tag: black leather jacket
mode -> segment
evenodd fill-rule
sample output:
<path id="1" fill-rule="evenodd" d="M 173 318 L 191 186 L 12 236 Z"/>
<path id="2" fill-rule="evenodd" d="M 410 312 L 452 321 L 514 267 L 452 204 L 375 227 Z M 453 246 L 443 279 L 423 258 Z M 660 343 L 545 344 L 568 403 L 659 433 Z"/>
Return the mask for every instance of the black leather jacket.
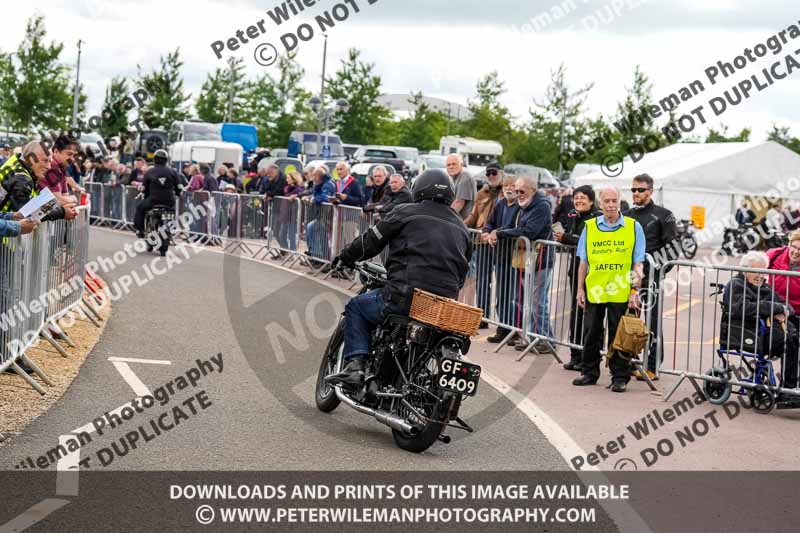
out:
<path id="1" fill-rule="evenodd" d="M 145 198 L 150 198 L 152 205 L 174 206 L 175 201 L 175 196 L 180 194 L 179 184 L 180 180 L 176 171 L 164 165 L 156 165 L 148 170 L 143 179 L 144 194 Z"/>
<path id="2" fill-rule="evenodd" d="M 432 201 L 423 201 L 418 203 L 397 205 L 387 216 L 345 248 L 340 255 L 343 263 L 348 264 L 369 259 L 379 254 L 385 247 L 389 246 L 389 254 L 385 264 L 388 280 L 383 289 L 383 297 L 389 314 L 408 314 L 414 287 L 448 298 L 456 298 L 464 282 L 472 253 L 472 245 L 467 227 L 458 215 L 448 206 Z"/>
<path id="3" fill-rule="evenodd" d="M 655 204 L 651 201 L 647 205 L 639 209 L 630 209 L 622 214 L 632 218 L 639 222 L 644 232 L 646 244 L 646 253 L 653 255 L 658 264 L 671 260 L 678 259 L 679 255 L 675 241 L 677 237 L 677 229 L 676 218 L 670 210 Z M 674 244 L 666 247 L 670 243 Z"/>

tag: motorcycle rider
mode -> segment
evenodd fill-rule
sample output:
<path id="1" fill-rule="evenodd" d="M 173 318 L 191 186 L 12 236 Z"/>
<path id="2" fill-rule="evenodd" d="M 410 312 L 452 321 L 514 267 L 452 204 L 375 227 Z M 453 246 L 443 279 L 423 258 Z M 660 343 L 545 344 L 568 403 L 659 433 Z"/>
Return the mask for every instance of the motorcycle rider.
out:
<path id="1" fill-rule="evenodd" d="M 387 245 L 390 251 L 386 261 L 387 281 L 382 289 L 370 291 L 352 298 L 345 307 L 344 344 L 344 369 L 339 373 L 327 377 L 326 382 L 335 384 L 359 385 L 363 383 L 365 359 L 368 355 L 371 332 L 388 314 L 408 315 L 414 290 L 418 288 L 445 297 L 455 299 L 464 283 L 472 253 L 472 247 L 468 230 L 461 218 L 450 206 L 456 194 L 448 174 L 440 169 L 429 169 L 416 179 L 413 192 L 413 203 L 395 206 L 391 213 L 345 248 L 333 261 L 333 268 L 354 266 L 357 261 L 363 261 L 378 255 Z"/>
<path id="2" fill-rule="evenodd" d="M 145 173 L 143 180 L 143 189 L 145 200 L 137 206 L 134 221 L 134 227 L 139 238 L 144 238 L 145 213 L 156 206 L 174 207 L 175 203 L 175 197 L 181 193 L 180 180 L 175 170 L 166 166 L 168 159 L 167 151 L 160 149 L 154 153 L 154 166 Z"/>

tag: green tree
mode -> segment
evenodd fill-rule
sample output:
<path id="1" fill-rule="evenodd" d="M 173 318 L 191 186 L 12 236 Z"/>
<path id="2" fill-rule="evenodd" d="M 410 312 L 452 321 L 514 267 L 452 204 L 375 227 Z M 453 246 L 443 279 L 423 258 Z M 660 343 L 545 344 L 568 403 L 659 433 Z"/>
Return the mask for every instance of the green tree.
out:
<path id="1" fill-rule="evenodd" d="M 498 100 L 506 91 L 504 82 L 500 81 L 498 73 L 494 71 L 478 80 L 476 88 L 476 98 L 468 101 L 468 107 L 473 117 L 464 122 L 464 131 L 473 138 L 499 141 L 506 149 L 510 146 L 512 133 L 512 117 L 509 110 Z"/>
<path id="2" fill-rule="evenodd" d="M 382 142 L 394 145 L 415 147 L 422 151 L 427 151 L 438 148 L 440 139 L 445 133 L 447 118 L 441 113 L 433 110 L 426 104 L 422 92 L 412 93 L 408 101 L 415 108 L 411 117 L 394 123 L 389 123 L 394 127 L 386 127 L 385 130 L 393 130 L 395 137 Z"/>
<path id="3" fill-rule="evenodd" d="M 710 143 L 739 142 L 748 142 L 751 134 L 751 129 L 745 128 L 737 135 L 731 136 L 727 136 L 728 130 L 728 126 L 724 124 L 721 124 L 720 131 L 710 128 L 707 136 L 705 142 Z"/>
<path id="4" fill-rule="evenodd" d="M 46 33 L 44 17 L 37 14 L 28 20 L 24 37 L 16 52 L 16 65 L 9 54 L 0 54 L 0 63 L 3 73 L 0 79 L 0 89 L 2 89 L 2 108 L 9 121 L 12 128 L 19 131 L 31 131 L 37 128 L 43 128 L 49 130 L 67 130 L 72 110 L 72 93 L 68 88 L 71 68 L 58 61 L 64 44 L 55 42 L 45 43 Z"/>
<path id="5" fill-rule="evenodd" d="M 105 137 L 113 136 L 128 130 L 128 112 L 125 108 L 124 104 L 129 92 L 127 79 L 124 77 L 112 77 L 106 90 L 101 116 L 102 121 L 98 132 Z"/>
<path id="6" fill-rule="evenodd" d="M 173 122 L 184 120 L 189 117 L 187 103 L 191 95 L 184 93 L 183 80 L 179 72 L 183 64 L 180 58 L 180 51 L 177 47 L 174 52 L 168 54 L 166 58 L 161 55 L 159 68 L 153 70 L 149 73 L 143 75 L 141 66 L 137 65 L 139 73 L 139 78 L 136 82 L 137 87 L 144 89 L 148 94 L 148 98 L 139 112 L 139 116 L 148 128 L 161 128 L 168 129 Z"/>
<path id="7" fill-rule="evenodd" d="M 559 168 L 562 126 L 563 130 L 565 151 L 576 145 L 583 145 L 592 131 L 592 126 L 583 118 L 585 103 L 589 92 L 594 86 L 590 83 L 572 93 L 566 81 L 566 66 L 562 63 L 557 70 L 551 72 L 551 79 L 546 91 L 544 100 L 540 102 L 534 101 L 534 108 L 529 110 L 529 120 L 521 130 L 515 132 L 510 152 L 514 161 L 555 169 Z"/>
<path id="8" fill-rule="evenodd" d="M 789 127 L 779 127 L 773 123 L 772 128 L 768 134 L 767 140 L 776 142 L 799 154 L 800 154 L 800 139 L 791 135 Z"/>
<path id="9" fill-rule="evenodd" d="M 389 110 L 377 103 L 381 93 L 382 80 L 374 71 L 374 64 L 365 62 L 360 59 L 361 52 L 353 47 L 348 52 L 347 58 L 342 61 L 339 69 L 332 78 L 327 78 L 328 95 L 334 100 L 341 98 L 347 99 L 349 103 L 349 112 L 338 114 L 335 120 L 337 132 L 345 143 L 366 144 L 374 143 L 379 136 L 380 131 L 390 115 Z"/>
<path id="10" fill-rule="evenodd" d="M 237 122 L 237 118 L 247 113 L 242 108 L 244 104 L 245 96 L 250 86 L 244 74 L 243 58 L 234 58 L 233 63 L 233 76 L 231 76 L 231 70 L 230 66 L 224 69 L 217 67 L 213 75 L 209 73 L 203 84 L 195 106 L 198 118 L 206 122 L 217 123 L 224 122 L 230 96 L 230 92 L 232 88 L 234 99 L 232 121 Z"/>
<path id="11" fill-rule="evenodd" d="M 614 125 L 617 131 L 619 142 L 617 153 L 622 154 L 626 153 L 629 147 L 641 145 L 645 152 L 655 147 L 655 143 L 649 142 L 644 142 L 647 137 L 653 137 L 659 140 L 659 147 L 667 144 L 666 140 L 648 113 L 641 112 L 647 110 L 655 103 L 652 94 L 652 84 L 649 78 L 638 65 L 635 67 L 633 85 L 627 91 L 625 99 L 618 104 Z"/>

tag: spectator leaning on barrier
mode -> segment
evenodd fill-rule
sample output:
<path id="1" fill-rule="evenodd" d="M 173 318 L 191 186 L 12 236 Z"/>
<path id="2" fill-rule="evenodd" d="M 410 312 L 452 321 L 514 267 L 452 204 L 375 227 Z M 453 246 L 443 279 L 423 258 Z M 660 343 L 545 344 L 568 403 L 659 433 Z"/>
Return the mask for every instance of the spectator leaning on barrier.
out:
<path id="1" fill-rule="evenodd" d="M 386 201 L 379 204 L 375 207 L 375 211 L 385 218 L 397 205 L 409 203 L 413 203 L 413 198 L 411 193 L 406 186 L 405 178 L 399 174 L 393 174 L 389 180 L 389 190 L 384 197 Z"/>
<path id="2" fill-rule="evenodd" d="M 79 195 L 83 191 L 71 177 L 67 176 L 66 169 L 70 163 L 78 148 L 78 144 L 66 135 L 62 135 L 55 139 L 52 149 L 52 158 L 50 166 L 45 175 L 38 183 L 40 190 L 47 188 L 52 192 L 54 196 L 60 200 L 65 196 L 69 194 L 71 188 Z M 76 201 L 73 197 L 70 201 Z"/>
<path id="3" fill-rule="evenodd" d="M 23 219 L 22 215 L 18 212 L 14 213 L 9 212 L 0 213 L 0 238 L 13 237 L 32 232 L 39 224 L 39 222 L 29 219 Z"/>
<path id="4" fill-rule="evenodd" d="M 647 174 L 642 174 L 633 178 L 631 190 L 633 198 L 633 207 L 628 211 L 623 211 L 624 215 L 633 218 L 642 226 L 646 241 L 646 253 L 652 255 L 655 263 L 653 272 L 651 272 L 649 263 L 645 262 L 642 287 L 649 288 L 641 295 L 647 309 L 657 310 L 660 291 L 659 281 L 663 264 L 668 261 L 678 259 L 680 246 L 675 215 L 669 210 L 652 202 L 654 179 Z M 651 380 L 657 380 L 655 372 L 658 365 L 658 341 L 660 334 L 658 330 L 658 320 L 650 320 L 651 342 L 650 349 L 645 352 L 646 371 Z M 639 380 L 643 379 L 638 369 L 634 374 Z M 649 290 L 652 283 L 653 291 Z"/>
<path id="5" fill-rule="evenodd" d="M 283 190 L 286 185 L 286 180 L 285 176 L 278 166 L 274 164 L 269 164 L 265 170 L 265 174 L 266 180 L 263 176 L 259 189 L 259 193 L 266 196 L 268 198 L 272 198 L 283 194 Z"/>
<path id="6" fill-rule="evenodd" d="M 287 199 L 282 199 L 278 204 L 278 214 L 277 218 L 278 226 L 278 239 L 280 246 L 285 249 L 279 252 L 282 257 L 287 254 L 286 249 L 293 251 L 297 251 L 297 238 L 296 240 L 297 228 L 298 204 L 296 200 L 303 191 L 303 180 L 299 173 L 295 171 L 291 171 L 286 176 L 286 184 L 281 195 Z"/>
<path id="7" fill-rule="evenodd" d="M 360 184 L 350 173 L 350 166 L 345 162 L 338 162 L 336 165 L 336 172 L 340 179 L 336 181 L 336 203 L 343 205 L 361 207 L 363 204 L 363 199 L 362 190 Z"/>
<path id="8" fill-rule="evenodd" d="M 600 190 L 600 201 L 603 214 L 586 222 L 578 243 L 576 252 L 581 261 L 579 266 L 577 300 L 580 307 L 584 309 L 583 347 L 581 370 L 582 376 L 572 381 L 575 386 L 594 385 L 600 377 L 601 346 L 606 335 L 603 318 L 607 319 L 608 329 L 607 333 L 608 347 L 612 344 L 621 318 L 628 308 L 639 308 L 638 291 L 643 275 L 642 263 L 645 259 L 645 238 L 641 225 L 635 220 L 620 213 L 620 194 L 618 188 L 608 187 Z M 612 392 L 624 392 L 630 377 L 628 361 L 619 356 L 612 356 L 608 363 L 612 376 Z"/>
<path id="9" fill-rule="evenodd" d="M 512 227 L 495 230 L 488 237 L 490 244 L 496 243 L 498 239 L 515 239 L 525 236 L 533 247 L 536 240 L 550 240 L 552 236 L 552 217 L 551 204 L 544 194 L 537 190 L 538 180 L 536 176 L 522 175 L 516 180 L 515 185 L 518 202 L 520 207 Z M 553 337 L 550 322 L 549 297 L 555 254 L 552 247 L 544 247 L 537 251 L 533 266 L 533 294 L 528 296 L 533 298 L 533 316 L 530 324 L 531 332 L 548 337 Z M 515 309 L 524 309 L 524 302 L 519 298 L 525 296 L 524 291 L 514 290 Z M 516 347 L 523 351 L 529 344 L 525 338 L 521 338 Z"/>
<path id="10" fill-rule="evenodd" d="M 496 280 L 497 278 L 496 301 L 498 320 L 501 324 L 513 325 L 512 283 L 512 248 L 507 241 L 505 246 L 498 248 L 496 238 L 490 241 L 490 237 L 496 229 L 513 227 L 519 208 L 515 187 L 516 177 L 506 175 L 503 179 L 502 186 L 503 196 L 499 199 L 482 230 L 481 243 L 489 243 L 495 250 Z M 502 326 L 498 326 L 494 334 L 488 337 L 487 341 L 491 343 L 499 343 L 512 331 Z"/>
<path id="11" fill-rule="evenodd" d="M 720 347 L 724 349 L 763 353 L 782 360 L 780 387 L 796 388 L 800 386 L 798 379 L 798 331 L 789 319 L 795 312 L 791 305 L 786 303 L 779 293 L 766 283 L 766 274 L 755 272 L 744 272 L 733 276 L 724 289 L 722 303 L 723 307 L 720 324 Z M 749 252 L 740 260 L 740 266 L 755 269 L 766 269 L 769 264 L 769 257 L 762 252 Z M 784 401 L 790 398 L 778 396 L 778 401 Z"/>
<path id="12" fill-rule="evenodd" d="M 39 180 L 45 176 L 47 170 L 50 166 L 49 151 L 40 143 L 35 141 L 25 145 L 20 155 L 9 159 L 0 169 L 0 190 L 4 192 L 4 197 L 0 202 L 0 212 L 15 212 L 20 210 L 26 203 L 40 193 Z M 60 198 L 60 205 L 46 214 L 41 221 L 64 219 L 70 220 L 77 216 L 75 205 L 69 196 Z"/>
<path id="13" fill-rule="evenodd" d="M 575 189 L 572 195 L 572 200 L 574 207 L 562 223 L 565 232 L 554 233 L 555 239 L 565 245 L 572 246 L 577 246 L 587 220 L 594 219 L 602 213 L 595 206 L 595 193 L 591 186 L 584 185 Z M 571 292 L 572 298 L 570 318 L 570 343 L 582 345 L 583 320 L 584 316 L 583 309 L 577 305 L 578 259 L 573 254 L 570 258 L 569 270 L 571 281 Z M 564 364 L 566 370 L 581 371 L 582 350 L 575 348 L 571 348 L 570 361 Z"/>
<path id="14" fill-rule="evenodd" d="M 314 175 L 315 183 L 312 196 L 303 199 L 310 204 L 309 222 L 306 230 L 309 255 L 314 258 L 326 260 L 328 250 L 328 235 L 332 228 L 330 226 L 332 219 L 325 217 L 321 217 L 322 204 L 329 202 L 331 197 L 335 195 L 336 189 L 331 177 L 327 166 L 321 165 L 315 169 Z"/>
<path id="15" fill-rule="evenodd" d="M 446 167 L 447 173 L 453 181 L 455 192 L 455 200 L 451 206 L 462 219 L 466 219 L 471 213 L 476 194 L 476 186 L 474 178 L 465 170 L 462 157 L 458 154 L 449 154 L 446 159 Z"/>
<path id="16" fill-rule="evenodd" d="M 469 229 L 480 229 L 484 227 L 502 194 L 502 171 L 497 161 L 492 161 L 487 166 L 486 170 L 487 182 L 477 194 L 473 208 L 465 223 Z M 494 254 L 488 245 L 482 242 L 476 244 L 473 256 L 476 279 L 476 305 L 482 309 L 485 317 L 489 315 L 491 308 L 491 284 Z M 482 322 L 481 326 L 486 327 L 486 323 Z"/>

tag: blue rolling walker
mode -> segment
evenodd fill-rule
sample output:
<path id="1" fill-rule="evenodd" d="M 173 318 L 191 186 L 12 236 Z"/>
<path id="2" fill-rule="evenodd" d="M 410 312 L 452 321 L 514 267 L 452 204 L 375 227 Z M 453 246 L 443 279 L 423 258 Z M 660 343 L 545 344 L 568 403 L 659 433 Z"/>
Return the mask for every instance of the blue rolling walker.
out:
<path id="1" fill-rule="evenodd" d="M 719 379 L 721 381 L 704 381 L 704 392 L 710 403 L 717 405 L 722 405 L 728 401 L 732 393 L 748 396 L 754 411 L 763 414 L 768 414 L 776 407 L 780 409 L 800 408 L 800 398 L 779 402 L 774 391 L 778 386 L 778 381 L 774 369 L 771 357 L 762 353 L 754 353 L 742 350 L 732 349 L 726 349 L 721 346 L 716 350 L 722 364 L 706 371 L 704 375 Z M 750 372 L 750 376 L 736 376 L 740 383 L 752 383 L 753 387 L 737 385 L 737 390 L 733 390 L 734 385 L 730 383 L 734 373 L 734 369 L 729 360 L 731 356 L 740 358 L 740 368 L 746 368 Z M 763 337 L 767 331 L 765 320 L 759 319 L 759 336 Z M 712 282 L 711 286 L 717 290 L 712 295 L 722 293 L 723 286 Z"/>

